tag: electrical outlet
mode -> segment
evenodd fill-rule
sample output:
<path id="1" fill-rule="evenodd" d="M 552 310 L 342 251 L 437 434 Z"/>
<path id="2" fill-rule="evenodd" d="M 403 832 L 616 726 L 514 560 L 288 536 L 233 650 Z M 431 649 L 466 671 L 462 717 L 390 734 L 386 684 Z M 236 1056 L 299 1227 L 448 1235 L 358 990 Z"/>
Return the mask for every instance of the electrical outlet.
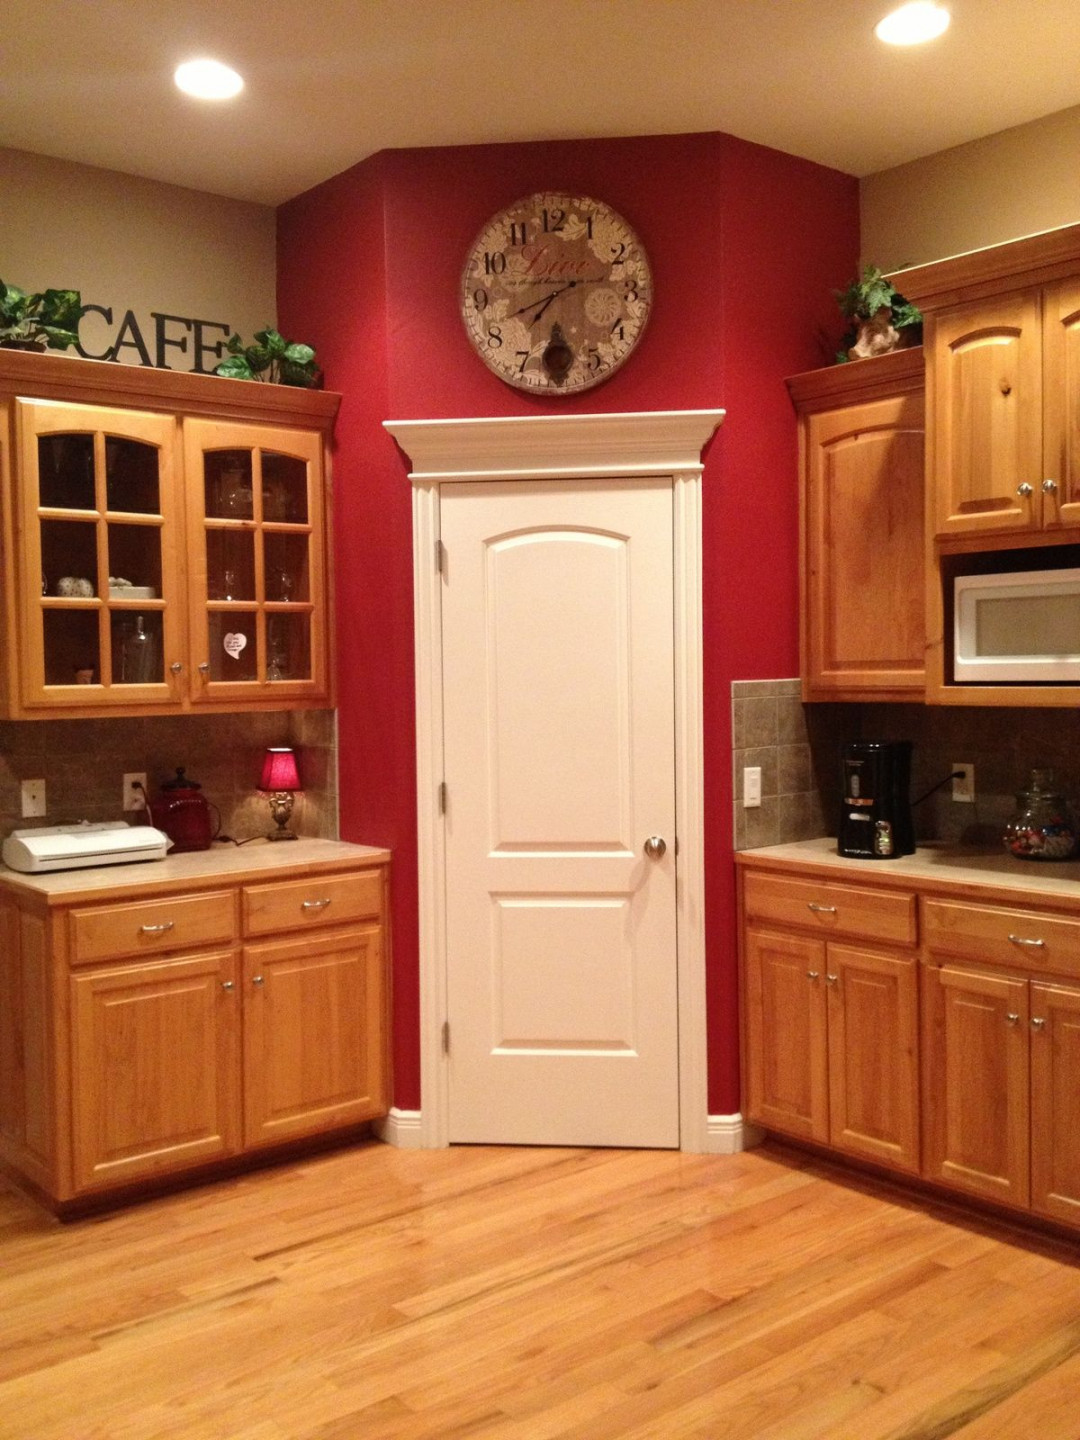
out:
<path id="1" fill-rule="evenodd" d="M 968 762 L 953 762 L 951 768 L 954 775 L 952 782 L 952 798 L 954 802 L 974 803 L 975 799 L 974 765 Z M 963 776 L 957 776 L 956 772 L 963 772 Z"/>
<path id="2" fill-rule="evenodd" d="M 743 808 L 755 808 L 761 806 L 761 780 L 762 772 L 760 766 L 748 766 L 743 768 Z"/>
<path id="3" fill-rule="evenodd" d="M 46 816 L 46 783 L 44 779 L 28 779 L 21 782 L 21 813 L 23 818 L 38 818 Z"/>
<path id="4" fill-rule="evenodd" d="M 147 784 L 147 776 L 145 772 L 125 773 L 123 779 L 122 807 L 125 812 L 143 810 L 147 802 L 146 788 Z"/>

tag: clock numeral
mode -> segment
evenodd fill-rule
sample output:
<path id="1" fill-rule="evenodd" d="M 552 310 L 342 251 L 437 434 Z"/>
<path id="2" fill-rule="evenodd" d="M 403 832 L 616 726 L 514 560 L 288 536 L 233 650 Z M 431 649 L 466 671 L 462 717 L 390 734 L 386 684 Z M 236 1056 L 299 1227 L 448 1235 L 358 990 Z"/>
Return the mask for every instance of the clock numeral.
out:
<path id="1" fill-rule="evenodd" d="M 543 229 L 545 233 L 557 233 L 564 228 L 566 216 L 565 210 L 557 209 L 549 211 L 545 208 L 542 212 L 543 218 Z M 589 222 L 591 238 L 591 218 Z"/>
<path id="2" fill-rule="evenodd" d="M 637 287 L 637 281 L 629 279 L 624 282 L 625 286 L 625 297 L 628 302 L 636 302 L 640 297 L 640 293 Z"/>
<path id="3" fill-rule="evenodd" d="M 520 350 L 514 353 L 520 362 L 517 368 L 519 374 L 523 373 L 531 353 L 527 350 Z"/>
<path id="4" fill-rule="evenodd" d="M 477 287 L 473 292 L 472 297 L 475 310 L 482 311 L 487 308 L 489 298 L 487 290 L 481 287 Z"/>
<path id="5" fill-rule="evenodd" d="M 617 318 L 611 328 L 610 332 L 614 338 L 621 341 L 625 339 L 624 323 L 622 318 Z"/>
<path id="6" fill-rule="evenodd" d="M 503 337 L 500 327 L 496 325 L 492 325 L 488 327 L 487 336 L 487 343 L 489 348 L 496 349 L 501 347 L 503 343 Z"/>
<path id="7" fill-rule="evenodd" d="M 527 228 L 526 222 L 511 222 L 509 228 L 510 234 L 510 238 L 509 242 L 511 246 L 523 246 L 528 243 Z"/>
<path id="8" fill-rule="evenodd" d="M 618 244 L 611 246 L 612 266 L 625 264 L 628 248 L 625 242 L 619 242 Z"/>
<path id="9" fill-rule="evenodd" d="M 595 349 L 589 349 L 587 352 L 590 370 L 595 372 L 600 370 L 602 366 L 601 356 L 599 351 Z"/>
<path id="10" fill-rule="evenodd" d="M 485 273 L 491 275 L 500 275 L 504 273 L 506 268 L 506 259 L 505 252 L 486 252 L 484 257 Z"/>

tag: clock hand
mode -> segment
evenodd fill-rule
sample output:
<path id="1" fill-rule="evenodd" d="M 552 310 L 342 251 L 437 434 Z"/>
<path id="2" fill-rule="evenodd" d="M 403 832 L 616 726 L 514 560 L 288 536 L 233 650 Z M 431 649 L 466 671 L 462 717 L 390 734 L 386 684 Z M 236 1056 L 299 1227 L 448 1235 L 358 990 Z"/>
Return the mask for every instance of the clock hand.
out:
<path id="1" fill-rule="evenodd" d="M 533 323 L 537 322 L 554 299 L 568 290 L 582 284 L 599 283 L 608 278 L 604 276 L 571 280 L 539 301 L 535 299 L 511 313 L 507 318 L 513 318 L 531 309 L 536 305 L 540 305 L 540 308 L 533 317 Z"/>

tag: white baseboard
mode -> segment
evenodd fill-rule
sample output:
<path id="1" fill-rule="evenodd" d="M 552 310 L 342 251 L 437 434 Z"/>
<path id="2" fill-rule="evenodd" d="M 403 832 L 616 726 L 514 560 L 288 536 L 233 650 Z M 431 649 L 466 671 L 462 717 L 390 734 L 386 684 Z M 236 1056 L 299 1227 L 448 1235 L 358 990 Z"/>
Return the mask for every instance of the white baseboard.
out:
<path id="1" fill-rule="evenodd" d="M 373 1124 L 373 1132 L 385 1142 L 399 1148 L 423 1148 L 421 1128 L 421 1114 L 419 1110 L 409 1111 L 392 1108 L 387 1116 Z"/>
<path id="2" fill-rule="evenodd" d="M 715 1154 L 735 1154 L 761 1143 L 764 1133 L 745 1120 L 739 1112 L 731 1115 L 709 1115 L 707 1122 L 706 1141 L 704 1153 Z"/>

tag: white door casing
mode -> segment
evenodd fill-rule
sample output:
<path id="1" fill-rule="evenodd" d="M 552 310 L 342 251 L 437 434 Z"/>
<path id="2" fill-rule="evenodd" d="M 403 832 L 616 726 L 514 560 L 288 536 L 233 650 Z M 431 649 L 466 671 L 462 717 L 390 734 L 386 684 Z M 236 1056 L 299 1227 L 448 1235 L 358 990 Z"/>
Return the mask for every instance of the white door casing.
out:
<path id="1" fill-rule="evenodd" d="M 410 460 L 413 503 L 420 930 L 421 1110 L 418 1143 L 429 1148 L 449 1144 L 448 1064 L 441 1040 L 447 1016 L 445 834 L 439 799 L 443 765 L 440 490 L 445 482 L 614 477 L 667 477 L 673 485 L 676 834 L 678 841 L 677 885 L 680 1144 L 685 1151 L 708 1150 L 705 996 L 701 578 L 701 452 L 725 413 L 711 410 L 460 420 L 390 421 L 385 424 Z"/>
<path id="2" fill-rule="evenodd" d="M 667 479 L 446 484 L 441 493 L 444 771 L 448 790 L 445 820 L 450 1140 L 467 1142 L 675 1147 L 679 1141 L 675 863 L 672 542 L 672 482 Z M 643 843 L 653 835 L 672 846 L 648 856 Z"/>

